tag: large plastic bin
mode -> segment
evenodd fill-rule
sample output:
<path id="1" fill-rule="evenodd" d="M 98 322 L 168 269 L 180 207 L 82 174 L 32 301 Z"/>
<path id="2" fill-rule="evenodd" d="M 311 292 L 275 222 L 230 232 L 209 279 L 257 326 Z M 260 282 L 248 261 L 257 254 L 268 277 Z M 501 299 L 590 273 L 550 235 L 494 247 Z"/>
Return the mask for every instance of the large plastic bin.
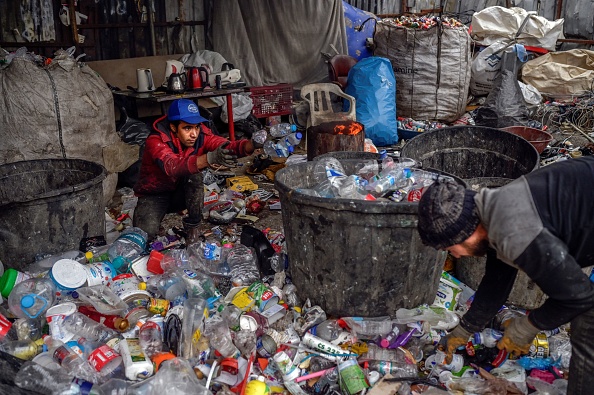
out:
<path id="1" fill-rule="evenodd" d="M 540 157 L 533 145 L 520 136 L 502 130 L 486 127 L 461 126 L 457 127 L 445 128 L 423 133 L 409 141 L 402 150 L 400 155 L 421 161 L 423 165 L 442 170 L 462 178 L 470 188 L 477 190 L 483 187 L 497 187 L 502 186 L 513 180 L 538 168 Z M 546 298 L 541 289 L 524 273 L 520 272 L 508 299 L 508 303 L 529 309 L 540 306 Z M 458 278 L 472 288 L 476 290 L 485 272 L 486 258 L 480 257 L 464 257 L 456 261 L 456 274 Z"/>
<path id="2" fill-rule="evenodd" d="M 292 279 L 302 297 L 309 298 L 332 316 L 371 316 L 394 315 L 398 308 L 411 308 L 424 303 L 430 304 L 434 301 L 446 254 L 423 245 L 417 231 L 418 203 L 402 203 L 314 197 L 299 192 L 298 188 L 307 188 L 314 185 L 312 172 L 316 162 L 293 164 L 276 173 L 275 185 L 280 194 L 283 222 Z M 361 159 L 340 159 L 346 171 L 351 174 Z"/>
<path id="3" fill-rule="evenodd" d="M 40 253 L 52 254 L 79 248 L 80 238 L 105 235 L 105 223 L 102 182 L 107 173 L 105 168 L 97 163 L 76 159 L 46 159 L 9 163 L 0 166 L 0 259 L 6 266 L 22 270 Z"/>

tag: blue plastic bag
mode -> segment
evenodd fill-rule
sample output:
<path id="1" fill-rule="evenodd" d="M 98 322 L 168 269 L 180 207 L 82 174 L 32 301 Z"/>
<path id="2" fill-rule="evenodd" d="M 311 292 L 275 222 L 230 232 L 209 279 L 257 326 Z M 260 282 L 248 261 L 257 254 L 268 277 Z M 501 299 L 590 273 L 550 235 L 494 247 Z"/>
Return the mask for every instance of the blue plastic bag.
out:
<path id="1" fill-rule="evenodd" d="M 356 120 L 365 126 L 365 136 L 371 139 L 376 146 L 388 146 L 398 143 L 396 115 L 396 82 L 391 63 L 388 59 L 380 57 L 368 57 L 361 60 L 350 69 L 348 76 L 348 82 L 345 92 L 356 99 Z"/>

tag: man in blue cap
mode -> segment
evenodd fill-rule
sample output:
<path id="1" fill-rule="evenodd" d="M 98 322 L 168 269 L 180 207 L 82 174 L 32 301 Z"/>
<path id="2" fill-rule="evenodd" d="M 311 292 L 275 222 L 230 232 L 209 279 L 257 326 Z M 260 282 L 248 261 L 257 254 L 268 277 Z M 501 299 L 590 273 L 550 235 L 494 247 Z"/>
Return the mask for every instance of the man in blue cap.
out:
<path id="1" fill-rule="evenodd" d="M 198 106 L 190 100 L 179 99 L 172 102 L 166 115 L 156 120 L 153 125 L 153 130 L 146 140 L 144 153 L 142 158 L 139 178 L 134 187 L 135 194 L 139 197 L 133 220 L 133 224 L 147 232 L 149 238 L 153 238 L 159 230 L 160 224 L 166 213 L 180 211 L 187 207 L 188 215 L 182 221 L 191 241 L 197 236 L 197 231 L 202 215 L 204 192 L 201 171 L 210 166 L 235 167 L 237 157 L 251 155 L 256 147 L 253 141 L 244 139 L 232 142 L 225 138 L 215 135 L 204 123 L 208 121 L 200 115 Z"/>

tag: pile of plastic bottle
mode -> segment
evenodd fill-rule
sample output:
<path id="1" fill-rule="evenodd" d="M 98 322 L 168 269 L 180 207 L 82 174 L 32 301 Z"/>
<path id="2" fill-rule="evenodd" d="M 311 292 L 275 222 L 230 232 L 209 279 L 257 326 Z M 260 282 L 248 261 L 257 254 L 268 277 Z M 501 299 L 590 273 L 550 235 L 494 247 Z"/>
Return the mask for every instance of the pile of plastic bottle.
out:
<path id="1" fill-rule="evenodd" d="M 300 142 L 302 138 L 302 133 L 297 131 L 297 126 L 289 123 L 279 123 L 271 126 L 269 132 L 263 129 L 255 133 L 253 137 L 253 140 L 263 145 L 263 149 L 266 154 L 273 158 L 282 157 L 280 158 L 287 157 L 293 153 L 296 147 Z M 269 134 L 272 139 L 267 139 Z"/>
<path id="2" fill-rule="evenodd" d="M 363 160 L 358 163 L 352 174 L 348 174 L 339 160 L 331 157 L 318 160 L 313 169 L 312 179 L 314 184 L 295 189 L 299 192 L 313 196 L 327 198 L 338 198 L 355 199 L 372 201 L 380 199 L 387 199 L 394 202 L 414 202 L 419 200 L 424 190 L 436 180 L 446 181 L 447 180 L 454 181 L 451 177 L 417 168 L 417 162 L 407 158 L 393 158 L 385 154 L 382 160 Z"/>
<path id="3" fill-rule="evenodd" d="M 290 282 L 290 263 L 284 251 L 284 238 L 279 232 L 268 229 L 262 231 L 246 226 L 241 232 L 213 233 L 193 244 L 171 242 L 172 249 L 153 250 L 140 228 L 128 228 L 110 245 L 102 245 L 101 237 L 82 240 L 81 251 L 70 251 L 36 260 L 23 271 L 7 268 L 0 280 L 0 292 L 6 300 L 0 308 L 0 350 L 25 361 L 13 380 L 18 387 L 48 394 L 289 394 L 362 394 L 380 386 L 387 374 L 399 381 L 383 384 L 399 385 L 398 394 L 461 390 L 470 393 L 494 393 L 497 388 L 513 384 L 526 394 L 526 384 L 552 391 L 563 388 L 571 350 L 565 329 L 537 335 L 532 354 L 512 362 L 495 347 L 503 321 L 524 311 L 503 308 L 490 328 L 474 335 L 448 365 L 438 346 L 441 338 L 459 323 L 459 318 L 472 300 L 473 291 L 444 271 L 433 305 L 396 311 L 395 317 L 329 317 L 321 307 L 301 298 L 295 285 Z"/>
<path id="4" fill-rule="evenodd" d="M 411 118 L 397 117 L 397 128 L 407 130 L 418 132 L 423 132 L 427 131 L 446 127 L 449 125 L 434 121 L 421 121 L 415 120 Z"/>
<path id="5" fill-rule="evenodd" d="M 466 26 L 455 18 L 442 17 L 436 16 L 405 16 L 407 15 L 396 18 L 391 18 L 385 19 L 382 21 L 391 23 L 395 26 L 416 29 L 427 30 L 441 23 L 443 26 L 447 26 L 453 28 L 466 28 Z"/>

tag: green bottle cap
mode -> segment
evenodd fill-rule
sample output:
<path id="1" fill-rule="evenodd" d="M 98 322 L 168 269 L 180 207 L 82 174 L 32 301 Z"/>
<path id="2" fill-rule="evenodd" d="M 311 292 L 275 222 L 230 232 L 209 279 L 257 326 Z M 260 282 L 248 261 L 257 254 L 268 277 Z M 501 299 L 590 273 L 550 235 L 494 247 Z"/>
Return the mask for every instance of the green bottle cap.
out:
<path id="1" fill-rule="evenodd" d="M 14 286 L 19 272 L 16 270 L 8 267 L 0 279 L 0 293 L 4 298 L 8 298 L 8 297 Z"/>

